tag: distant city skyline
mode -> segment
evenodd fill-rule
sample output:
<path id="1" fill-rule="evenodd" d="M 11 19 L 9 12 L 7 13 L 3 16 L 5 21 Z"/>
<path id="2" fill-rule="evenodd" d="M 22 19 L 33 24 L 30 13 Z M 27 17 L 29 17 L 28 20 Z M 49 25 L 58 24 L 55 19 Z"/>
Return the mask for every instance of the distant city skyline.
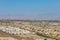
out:
<path id="1" fill-rule="evenodd" d="M 19 19 L 32 20 L 60 20 L 60 0 L 0 0 L 0 19 Z"/>

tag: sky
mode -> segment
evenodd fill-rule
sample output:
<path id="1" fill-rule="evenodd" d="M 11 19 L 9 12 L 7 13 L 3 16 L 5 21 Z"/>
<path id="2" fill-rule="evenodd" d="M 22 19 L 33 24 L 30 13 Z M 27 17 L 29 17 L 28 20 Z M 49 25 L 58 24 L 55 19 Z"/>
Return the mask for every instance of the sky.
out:
<path id="1" fill-rule="evenodd" d="M 60 0 L 0 0 L 0 19 L 18 19 L 31 20 L 60 20 Z"/>

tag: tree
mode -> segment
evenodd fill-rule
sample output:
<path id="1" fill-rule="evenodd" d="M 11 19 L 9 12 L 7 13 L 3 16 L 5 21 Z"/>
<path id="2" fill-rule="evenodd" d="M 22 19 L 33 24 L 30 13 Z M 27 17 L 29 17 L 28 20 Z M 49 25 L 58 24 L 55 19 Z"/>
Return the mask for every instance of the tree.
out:
<path id="1" fill-rule="evenodd" d="M 48 39 L 43 39 L 46 40 Z"/>

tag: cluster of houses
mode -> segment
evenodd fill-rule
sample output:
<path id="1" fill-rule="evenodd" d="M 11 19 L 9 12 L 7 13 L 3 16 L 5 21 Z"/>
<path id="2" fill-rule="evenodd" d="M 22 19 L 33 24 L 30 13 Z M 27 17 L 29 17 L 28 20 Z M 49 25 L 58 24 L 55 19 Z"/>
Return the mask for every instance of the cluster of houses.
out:
<path id="1" fill-rule="evenodd" d="M 0 26 L 0 30 L 4 32 L 16 35 L 17 34 L 24 34 L 31 33 L 29 31 L 21 29 L 17 27 L 15 27 L 7 26 L 9 27 L 5 26 Z"/>

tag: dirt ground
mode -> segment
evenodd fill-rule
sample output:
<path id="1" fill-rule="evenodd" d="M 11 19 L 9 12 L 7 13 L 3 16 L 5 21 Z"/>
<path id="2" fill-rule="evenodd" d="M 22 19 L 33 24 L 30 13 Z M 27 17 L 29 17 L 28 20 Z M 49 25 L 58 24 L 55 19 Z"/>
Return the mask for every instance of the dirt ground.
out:
<path id="1" fill-rule="evenodd" d="M 4 40 L 4 37 L 11 37 L 11 40 L 13 38 L 19 40 L 24 40 L 22 39 L 27 40 L 33 40 L 30 38 L 26 38 L 14 35 L 13 35 L 0 31 L 0 37 L 3 37 Z M 10 39 L 9 38 L 9 40 L 10 40 Z"/>

